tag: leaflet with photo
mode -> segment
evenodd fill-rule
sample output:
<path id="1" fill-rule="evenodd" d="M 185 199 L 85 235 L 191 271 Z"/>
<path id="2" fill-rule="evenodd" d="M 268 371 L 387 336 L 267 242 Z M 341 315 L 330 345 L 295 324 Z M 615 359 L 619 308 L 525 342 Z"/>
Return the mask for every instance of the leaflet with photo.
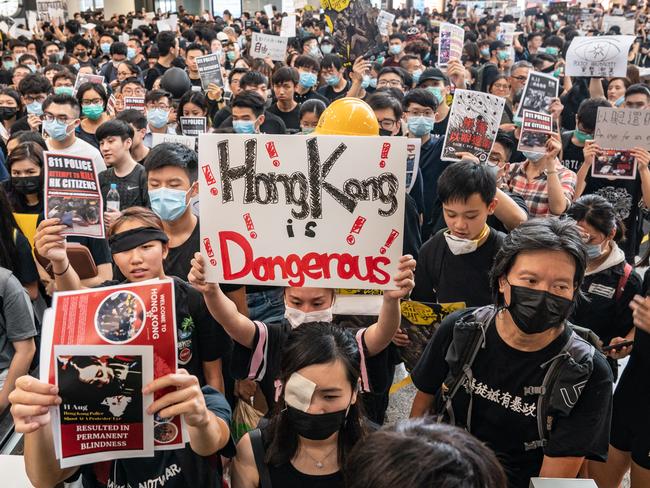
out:
<path id="1" fill-rule="evenodd" d="M 73 89 L 74 94 L 76 95 L 78 88 L 83 84 L 88 82 L 93 83 L 100 84 L 104 84 L 104 77 L 101 75 L 97 75 L 86 73 L 78 73 L 75 82 Z"/>
<path id="2" fill-rule="evenodd" d="M 131 109 L 137 110 L 141 112 L 145 112 L 145 102 L 144 97 L 124 97 L 123 100 L 124 110 Z"/>
<path id="3" fill-rule="evenodd" d="M 201 79 L 201 83 L 203 90 L 207 90 L 210 83 L 213 83 L 220 87 L 224 86 L 220 63 L 218 54 L 210 54 L 202 56 L 196 58 L 197 68 Z"/>
<path id="4" fill-rule="evenodd" d="M 71 235 L 103 238 L 105 234 L 104 227 L 102 195 L 100 189 L 97 172 L 91 159 L 82 157 L 46 151 L 44 155 L 45 182 L 44 191 L 45 213 L 46 218 L 59 218 L 61 223 L 67 227 L 63 235 Z"/>
<path id="5" fill-rule="evenodd" d="M 538 112 L 534 112 L 524 109 L 521 133 L 518 146 L 518 150 L 523 152 L 546 153 L 546 144 L 553 131 L 553 121 L 551 115 Z"/>
<path id="6" fill-rule="evenodd" d="M 206 117 L 180 117 L 180 124 L 182 135 L 195 137 L 199 135 L 207 132 L 207 121 Z"/>
<path id="7" fill-rule="evenodd" d="M 53 348 L 55 380 L 62 402 L 58 408 L 59 420 L 58 424 L 59 432 L 55 437 L 59 442 L 60 464 L 63 468 L 112 459 L 153 456 L 154 448 L 154 417 L 146 413 L 146 408 L 153 400 L 153 394 L 143 394 L 142 388 L 153 380 L 153 346 L 106 346 L 57 345 Z"/>
<path id="8" fill-rule="evenodd" d="M 528 110 L 534 112 L 549 114 L 550 112 L 549 108 L 554 98 L 558 97 L 559 81 L 554 76 L 530 70 L 519 106 L 517 117 L 523 117 L 523 111 Z"/>
<path id="9" fill-rule="evenodd" d="M 592 167 L 592 176 L 596 178 L 619 179 L 636 179 L 637 164 L 634 157 L 629 150 L 604 149 L 595 157 Z"/>

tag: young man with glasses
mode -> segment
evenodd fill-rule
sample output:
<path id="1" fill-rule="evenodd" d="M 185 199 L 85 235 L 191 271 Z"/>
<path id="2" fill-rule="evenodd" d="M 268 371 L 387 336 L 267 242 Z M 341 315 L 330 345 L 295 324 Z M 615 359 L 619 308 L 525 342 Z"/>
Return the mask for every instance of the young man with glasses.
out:
<path id="1" fill-rule="evenodd" d="M 151 149 L 152 145 L 152 133 L 171 134 L 175 133 L 169 122 L 169 117 L 172 106 L 172 99 L 170 94 L 162 90 L 152 90 L 147 93 L 145 97 L 145 111 L 148 123 L 147 130 L 144 140 L 144 144 Z"/>
<path id="2" fill-rule="evenodd" d="M 406 71 L 398 67 L 392 66 L 388 67 L 382 68 L 377 77 L 377 88 L 378 90 L 394 88 L 404 93 L 411 84 L 411 77 Z"/>
<path id="3" fill-rule="evenodd" d="M 92 159 L 96 173 L 106 170 L 106 165 L 99 151 L 91 145 L 77 137 L 75 132 L 80 123 L 80 105 L 74 97 L 64 94 L 48 96 L 42 104 L 43 114 L 43 130 L 47 136 L 46 141 L 49 150 L 65 154 Z"/>

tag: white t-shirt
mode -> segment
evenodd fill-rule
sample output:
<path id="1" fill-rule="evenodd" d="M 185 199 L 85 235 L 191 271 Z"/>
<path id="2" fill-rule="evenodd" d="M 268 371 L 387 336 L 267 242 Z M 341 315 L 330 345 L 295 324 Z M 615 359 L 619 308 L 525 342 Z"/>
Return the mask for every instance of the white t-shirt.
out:
<path id="1" fill-rule="evenodd" d="M 74 143 L 66 148 L 58 149 L 51 147 L 49 137 L 46 141 L 50 150 L 54 152 L 59 152 L 63 154 L 68 154 L 92 159 L 97 174 L 107 169 L 107 167 L 100 152 L 95 147 L 76 136 Z"/>

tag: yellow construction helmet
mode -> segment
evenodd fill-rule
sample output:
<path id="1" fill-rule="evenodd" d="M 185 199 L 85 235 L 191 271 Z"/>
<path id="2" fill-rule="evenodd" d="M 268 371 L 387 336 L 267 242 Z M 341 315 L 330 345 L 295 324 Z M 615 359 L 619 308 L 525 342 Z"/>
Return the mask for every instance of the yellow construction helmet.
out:
<path id="1" fill-rule="evenodd" d="M 316 128 L 313 133 L 319 135 L 343 135 L 376 136 L 379 134 L 379 125 L 376 117 L 371 107 L 359 98 L 347 97 L 335 101 L 327 107 L 320 117 Z"/>

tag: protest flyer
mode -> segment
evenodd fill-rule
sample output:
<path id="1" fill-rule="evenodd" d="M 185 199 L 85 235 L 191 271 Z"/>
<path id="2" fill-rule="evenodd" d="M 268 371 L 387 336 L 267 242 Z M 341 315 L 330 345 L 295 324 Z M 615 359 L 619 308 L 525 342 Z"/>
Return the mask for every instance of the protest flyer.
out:
<path id="1" fill-rule="evenodd" d="M 57 372 L 56 346 L 91 346 L 95 356 L 121 356 L 126 354 L 119 351 L 122 346 L 142 346 L 152 348 L 153 359 L 143 367 L 151 365 L 154 379 L 177 371 L 178 358 L 183 356 L 182 341 L 177 343 L 177 335 L 173 280 L 167 279 L 75 291 L 55 293 L 51 312 L 43 323 L 41 354 L 41 380 L 54 384 Z M 180 417 L 162 419 L 153 417 L 153 434 L 154 450 L 175 449 L 183 446 L 186 434 Z M 60 419 L 56 409 L 53 413 L 53 431 L 56 439 Z M 156 399 L 174 389 L 168 388 L 154 393 Z M 101 352 L 98 346 L 106 346 Z M 63 450 L 56 453 L 61 457 Z M 111 372 L 105 370 L 110 377 Z"/>
<path id="2" fill-rule="evenodd" d="M 203 133 L 207 133 L 207 121 L 206 117 L 191 117 L 180 117 L 180 124 L 182 135 L 187 136 L 191 136 L 195 137 Z"/>
<path id="3" fill-rule="evenodd" d="M 289 38 L 267 34 L 263 34 L 258 32 L 253 32 L 251 43 L 250 56 L 253 58 L 264 58 L 268 57 L 274 61 L 283 61 L 286 55 L 288 39 Z"/>
<path id="4" fill-rule="evenodd" d="M 377 24 L 380 35 L 384 36 L 388 36 L 390 33 L 390 29 L 395 19 L 395 15 L 388 12 L 384 10 L 380 10 L 377 19 Z"/>
<path id="5" fill-rule="evenodd" d="M 518 110 L 517 116 L 521 118 L 525 109 L 534 112 L 549 114 L 549 108 L 553 99 L 558 97 L 559 81 L 554 76 L 530 70 Z"/>
<path id="6" fill-rule="evenodd" d="M 152 147 L 162 143 L 178 143 L 183 145 L 193 150 L 197 150 L 197 137 L 195 136 L 173 134 L 163 133 L 152 133 Z"/>
<path id="7" fill-rule="evenodd" d="M 440 30 L 438 56 L 438 67 L 442 69 L 446 67 L 450 59 L 454 58 L 460 60 L 462 55 L 464 39 L 464 30 L 462 27 L 449 23 L 441 23 Z"/>
<path id="8" fill-rule="evenodd" d="M 82 157 L 50 152 L 44 152 L 45 181 L 44 196 L 46 218 L 59 218 L 62 224 L 67 227 L 63 234 L 89 237 L 104 238 L 103 202 L 96 169 L 91 159 Z"/>
<path id="9" fill-rule="evenodd" d="M 421 145 L 421 139 L 417 138 L 409 138 L 407 146 L 406 182 L 406 192 L 410 193 L 416 182 L 418 174 Z"/>
<path id="10" fill-rule="evenodd" d="M 594 160 L 592 167 L 592 176 L 595 178 L 620 179 L 635 179 L 637 167 L 635 159 L 629 150 L 603 149 Z"/>
<path id="11" fill-rule="evenodd" d="M 145 109 L 145 104 L 144 97 L 124 97 L 123 100 L 124 110 L 131 109 L 137 110 L 144 113 Z"/>
<path id="12" fill-rule="evenodd" d="M 625 77 L 627 70 L 627 55 L 635 37 L 628 35 L 620 35 L 616 36 L 595 36 L 575 37 L 571 42 L 568 49 L 566 59 L 566 75 L 571 76 L 596 77 Z"/>
<path id="13" fill-rule="evenodd" d="M 203 90 L 207 90 L 210 83 L 213 83 L 220 87 L 224 86 L 220 63 L 218 54 L 210 54 L 202 56 L 196 58 L 197 68 L 201 79 L 201 83 Z"/>
<path id="14" fill-rule="evenodd" d="M 60 464 L 62 468 L 117 458 L 148 457 L 153 456 L 154 426 L 153 415 L 146 414 L 146 408 L 153 400 L 153 395 L 142 394 L 142 388 L 153 380 L 153 351 L 151 346 L 98 346 L 58 345 L 53 348 L 55 380 L 62 402 L 59 406 L 59 432 L 56 438 L 59 444 L 57 451 L 61 453 Z"/>
<path id="15" fill-rule="evenodd" d="M 104 83 L 104 77 L 101 75 L 97 75 L 86 73 L 78 73 L 74 84 L 73 91 L 75 95 L 79 87 L 83 84 L 89 82 L 91 83 L 102 84 Z"/>
<path id="16" fill-rule="evenodd" d="M 449 161 L 461 161 L 461 157 L 456 156 L 457 153 L 466 152 L 475 156 L 482 162 L 487 161 L 496 137 L 505 103 L 505 99 L 497 96 L 475 91 L 457 89 L 454 98 L 450 114 L 445 141 L 442 151 L 442 159 Z"/>
<path id="17" fill-rule="evenodd" d="M 521 134 L 517 150 L 522 151 L 546 154 L 546 144 L 550 136 L 553 132 L 553 123 L 552 116 L 544 113 L 534 112 L 524 109 L 523 116 Z"/>
<path id="18" fill-rule="evenodd" d="M 200 210 L 202 253 L 206 262 L 206 275 L 209 282 L 294 286 L 393 289 L 392 277 L 397 270 L 402 250 L 407 148 L 407 138 L 346 136 L 214 134 L 201 134 L 199 138 L 199 191 L 202 196 Z"/>
<path id="19" fill-rule="evenodd" d="M 638 147 L 650 150 L 650 113 L 644 109 L 633 109 L 621 108 L 599 107 L 598 110 L 595 130 L 594 135 L 594 142 L 602 148 L 607 148 L 623 150 L 629 150 Z"/>
<path id="20" fill-rule="evenodd" d="M 428 303 L 406 300 L 401 302 L 400 306 L 401 310 L 401 321 L 400 328 L 408 335 L 410 342 L 409 346 L 399 348 L 401 357 L 404 362 L 406 368 L 409 372 L 414 368 L 433 334 L 444 318 L 455 311 L 464 309 L 466 306 L 464 302 L 446 303 Z"/>
<path id="21" fill-rule="evenodd" d="M 289 38 L 296 37 L 296 19 L 295 15 L 289 15 L 282 17 L 281 24 L 280 36 Z"/>

